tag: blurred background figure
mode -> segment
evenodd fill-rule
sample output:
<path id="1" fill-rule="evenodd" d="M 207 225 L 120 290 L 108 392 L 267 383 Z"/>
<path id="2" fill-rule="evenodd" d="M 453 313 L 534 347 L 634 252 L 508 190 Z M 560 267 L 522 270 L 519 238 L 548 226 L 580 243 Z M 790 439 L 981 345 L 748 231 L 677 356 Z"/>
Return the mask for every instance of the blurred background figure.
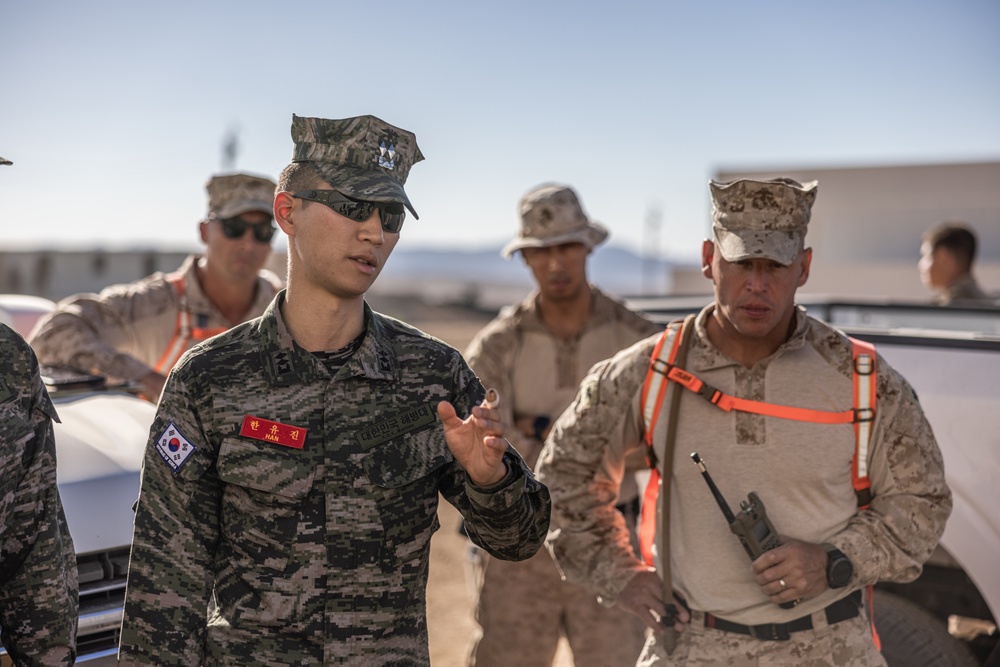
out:
<path id="1" fill-rule="evenodd" d="M 963 222 L 946 221 L 926 231 L 922 237 L 921 258 L 918 264 L 922 282 L 936 292 L 935 301 L 941 305 L 991 305 L 995 302 L 979 287 L 972 273 L 977 249 L 977 238 L 972 229 Z"/>
<path id="2" fill-rule="evenodd" d="M 156 402 L 168 372 L 186 350 L 217 333 L 262 314 L 282 284 L 275 274 L 263 268 L 270 254 L 274 231 L 272 205 L 276 183 L 268 178 L 246 174 L 216 175 L 207 182 L 208 214 L 199 224 L 200 240 L 206 245 L 203 254 L 191 254 L 177 271 L 168 275 L 158 272 L 135 283 L 110 286 L 98 294 L 78 294 L 61 301 L 54 311 L 39 321 L 29 338 L 42 365 L 68 367 L 139 384 L 146 399 Z"/>
<path id="3" fill-rule="evenodd" d="M 574 190 L 563 185 L 543 185 L 527 193 L 520 202 L 520 227 L 517 237 L 501 251 L 508 260 L 519 250 L 537 286 L 521 303 L 506 308 L 474 337 L 465 355 L 484 385 L 496 388 L 503 398 L 500 408 L 505 423 L 516 427 L 507 431 L 509 441 L 533 468 L 552 421 L 571 403 L 590 366 L 663 329 L 598 290 L 588 282 L 587 262 L 593 248 L 607 239 L 608 230 L 587 217 Z M 578 585 L 564 582 L 549 552 L 543 549 L 525 562 L 499 561 L 470 545 L 480 636 L 472 650 L 470 665 L 489 667 L 511 665 L 549 667 L 563 634 L 567 638 L 576 667 L 635 664 L 645 639 L 644 625 L 629 613 L 601 605 L 593 593 Z M 638 513 L 638 490 L 630 471 L 624 471 L 625 481 L 616 506 L 631 533 Z M 641 458 L 635 465 L 645 468 Z"/>

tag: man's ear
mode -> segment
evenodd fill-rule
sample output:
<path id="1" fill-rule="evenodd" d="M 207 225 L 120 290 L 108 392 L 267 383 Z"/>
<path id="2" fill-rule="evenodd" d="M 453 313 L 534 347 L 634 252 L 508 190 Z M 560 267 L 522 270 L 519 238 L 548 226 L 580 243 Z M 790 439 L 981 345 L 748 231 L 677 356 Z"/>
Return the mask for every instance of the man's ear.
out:
<path id="1" fill-rule="evenodd" d="M 809 277 L 811 264 L 812 252 L 812 248 L 804 248 L 801 259 L 801 270 L 797 286 L 802 287 L 807 281 Z"/>
<path id="2" fill-rule="evenodd" d="M 714 257 L 714 242 L 707 239 L 703 241 L 702 252 L 702 262 L 701 271 L 704 276 L 709 279 L 713 279 L 712 265 L 712 261 Z"/>
<path id="3" fill-rule="evenodd" d="M 273 206 L 274 220 L 279 227 L 286 235 L 290 237 L 294 236 L 294 223 L 292 217 L 292 212 L 297 208 L 296 200 L 289 192 L 283 191 L 276 193 Z"/>
<path id="4" fill-rule="evenodd" d="M 202 243 L 208 244 L 208 221 L 201 221 L 199 224 L 199 233 Z"/>

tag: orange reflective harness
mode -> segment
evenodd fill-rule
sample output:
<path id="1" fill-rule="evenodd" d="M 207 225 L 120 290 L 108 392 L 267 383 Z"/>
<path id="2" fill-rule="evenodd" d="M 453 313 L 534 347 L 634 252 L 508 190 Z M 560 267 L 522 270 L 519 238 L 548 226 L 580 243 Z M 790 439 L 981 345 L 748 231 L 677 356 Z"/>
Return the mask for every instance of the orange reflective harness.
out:
<path id="1" fill-rule="evenodd" d="M 656 526 L 656 504 L 660 486 L 660 472 L 653 449 L 653 435 L 669 381 L 673 382 L 727 412 L 738 411 L 798 421 L 826 424 L 854 424 L 856 445 L 852 463 L 852 482 L 859 510 L 868 507 L 871 497 L 867 460 L 876 400 L 876 357 L 874 345 L 851 338 L 853 363 L 853 408 L 837 412 L 779 405 L 731 396 L 709 385 L 676 364 L 684 324 L 676 321 L 668 326 L 655 345 L 641 394 L 642 411 L 648 462 L 651 469 L 650 479 L 644 491 L 639 533 L 641 553 L 646 564 L 652 567 L 654 563 L 652 549 Z M 868 592 L 870 610 L 872 590 L 869 585 Z M 871 625 L 877 646 L 880 642 Z"/>
<path id="2" fill-rule="evenodd" d="M 167 276 L 166 280 L 173 288 L 178 296 L 179 304 L 174 334 L 168 343 L 163 354 L 154 369 L 159 373 L 166 375 L 192 343 L 200 342 L 218 334 L 225 332 L 228 327 L 218 327 L 212 328 L 192 326 L 192 315 L 187 306 L 184 273 L 175 273 Z"/>

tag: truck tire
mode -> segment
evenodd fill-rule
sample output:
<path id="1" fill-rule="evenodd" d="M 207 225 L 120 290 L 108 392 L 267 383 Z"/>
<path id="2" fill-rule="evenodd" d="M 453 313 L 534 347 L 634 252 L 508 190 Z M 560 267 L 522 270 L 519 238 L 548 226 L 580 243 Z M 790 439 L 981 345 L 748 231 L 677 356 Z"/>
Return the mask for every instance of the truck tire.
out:
<path id="1" fill-rule="evenodd" d="M 873 610 L 875 626 L 881 641 L 882 654 L 889 667 L 977 667 L 979 663 L 968 648 L 959 640 L 952 637 L 943 623 L 927 611 L 904 597 L 875 589 L 874 594 Z"/>

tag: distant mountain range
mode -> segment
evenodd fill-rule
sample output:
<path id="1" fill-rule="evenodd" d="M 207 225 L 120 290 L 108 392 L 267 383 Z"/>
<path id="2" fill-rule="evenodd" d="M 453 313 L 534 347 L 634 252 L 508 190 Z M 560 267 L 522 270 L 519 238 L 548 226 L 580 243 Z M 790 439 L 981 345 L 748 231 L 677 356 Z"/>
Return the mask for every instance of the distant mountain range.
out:
<path id="1" fill-rule="evenodd" d="M 499 247 L 468 251 L 436 248 L 412 249 L 397 248 L 372 291 L 396 294 L 412 294 L 442 302 L 460 302 L 487 307 L 496 307 L 520 298 L 533 287 L 531 273 L 518 254 L 509 261 L 502 259 Z M 660 259 L 644 258 L 627 249 L 610 245 L 597 247 L 588 262 L 588 279 L 606 292 L 623 296 L 662 293 L 670 289 L 671 262 Z"/>

